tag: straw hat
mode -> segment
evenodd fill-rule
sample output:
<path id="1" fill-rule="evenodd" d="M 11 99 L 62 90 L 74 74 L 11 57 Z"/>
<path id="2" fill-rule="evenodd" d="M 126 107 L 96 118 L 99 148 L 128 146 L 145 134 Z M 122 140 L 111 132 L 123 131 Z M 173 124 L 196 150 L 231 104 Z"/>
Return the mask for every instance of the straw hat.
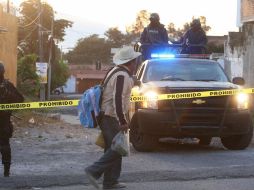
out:
<path id="1" fill-rule="evenodd" d="M 113 60 L 113 61 L 115 65 L 119 65 L 124 64 L 134 59 L 135 59 L 141 55 L 141 53 L 139 52 L 135 52 L 133 47 L 129 46 L 126 46 L 122 48 L 114 55 Z"/>

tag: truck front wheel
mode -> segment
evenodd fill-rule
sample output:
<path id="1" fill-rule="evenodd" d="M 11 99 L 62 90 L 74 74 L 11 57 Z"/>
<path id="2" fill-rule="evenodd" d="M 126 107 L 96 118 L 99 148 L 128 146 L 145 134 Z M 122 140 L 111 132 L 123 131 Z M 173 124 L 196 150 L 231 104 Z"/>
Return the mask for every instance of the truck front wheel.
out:
<path id="1" fill-rule="evenodd" d="M 137 117 L 138 116 L 134 115 L 131 122 L 130 127 L 130 140 L 134 148 L 138 151 L 144 152 L 148 152 L 153 151 L 158 143 L 158 137 L 150 135 L 145 134 L 140 132 Z"/>

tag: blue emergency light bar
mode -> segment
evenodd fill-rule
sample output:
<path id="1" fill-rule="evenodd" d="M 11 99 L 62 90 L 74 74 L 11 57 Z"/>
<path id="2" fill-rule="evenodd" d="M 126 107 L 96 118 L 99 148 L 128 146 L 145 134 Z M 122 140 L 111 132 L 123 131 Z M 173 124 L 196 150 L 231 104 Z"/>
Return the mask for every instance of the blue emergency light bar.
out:
<path id="1" fill-rule="evenodd" d="M 152 53 L 151 56 L 152 60 L 154 58 L 188 58 L 203 59 L 210 59 L 210 54 L 168 54 L 162 53 L 164 54 L 156 53 Z"/>
<path id="2" fill-rule="evenodd" d="M 173 54 L 164 54 L 152 53 L 151 56 L 151 58 L 175 58 L 175 55 Z"/>

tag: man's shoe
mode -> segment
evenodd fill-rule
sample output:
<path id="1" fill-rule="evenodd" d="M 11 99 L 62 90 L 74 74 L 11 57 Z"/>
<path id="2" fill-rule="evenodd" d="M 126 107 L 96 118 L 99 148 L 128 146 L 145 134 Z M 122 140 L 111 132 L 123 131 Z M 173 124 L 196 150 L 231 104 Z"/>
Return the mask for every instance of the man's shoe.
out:
<path id="1" fill-rule="evenodd" d="M 103 189 L 117 189 L 126 188 L 126 185 L 123 183 L 115 183 L 117 184 L 109 185 L 105 185 L 104 184 Z"/>
<path id="2" fill-rule="evenodd" d="M 97 182 L 97 181 L 92 175 L 89 171 L 85 170 L 86 175 L 89 181 L 96 189 L 100 189 L 100 187 L 98 183 Z"/>

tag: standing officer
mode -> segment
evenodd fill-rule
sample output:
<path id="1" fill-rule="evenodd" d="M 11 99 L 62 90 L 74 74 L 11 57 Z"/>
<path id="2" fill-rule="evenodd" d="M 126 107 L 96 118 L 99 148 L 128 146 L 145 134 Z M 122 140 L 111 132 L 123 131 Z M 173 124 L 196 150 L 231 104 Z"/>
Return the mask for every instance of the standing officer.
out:
<path id="1" fill-rule="evenodd" d="M 151 54 L 157 52 L 162 52 L 167 48 L 168 42 L 169 40 L 167 31 L 164 26 L 164 25 L 160 23 L 160 18 L 158 14 L 156 13 L 152 13 L 150 16 L 150 24 L 146 27 L 144 29 L 142 33 L 140 38 L 141 46 L 141 51 L 143 56 L 143 60 L 145 60 L 151 58 Z"/>
<path id="2" fill-rule="evenodd" d="M 2 163 L 4 166 L 4 177 L 9 177 L 10 173 L 11 159 L 11 149 L 9 140 L 12 136 L 13 131 L 13 127 L 11 122 L 10 119 L 12 112 L 13 111 L 7 110 L 0 110 L 0 150 L 2 157 Z M 5 69 L 3 63 L 0 62 L 0 104 L 5 104 L 12 103 L 23 102 L 24 100 L 23 96 L 19 93 L 12 83 L 5 79 L 4 77 Z"/>
<path id="3" fill-rule="evenodd" d="M 181 43 L 183 43 L 185 47 L 185 48 L 182 53 L 195 54 L 200 54 L 205 53 L 207 42 L 207 38 L 204 30 L 202 29 L 201 24 L 199 19 L 194 19 L 191 24 L 191 28 L 184 34 L 181 40 Z"/>
<path id="4" fill-rule="evenodd" d="M 164 27 L 164 25 L 160 23 L 160 18 L 158 14 L 156 13 L 152 13 L 150 16 L 150 23 L 146 28 L 145 26 L 144 30 L 141 35 L 140 40 L 141 44 L 147 44 L 154 45 L 152 44 L 163 45 L 168 44 L 168 40 L 169 40 L 167 31 Z"/>

